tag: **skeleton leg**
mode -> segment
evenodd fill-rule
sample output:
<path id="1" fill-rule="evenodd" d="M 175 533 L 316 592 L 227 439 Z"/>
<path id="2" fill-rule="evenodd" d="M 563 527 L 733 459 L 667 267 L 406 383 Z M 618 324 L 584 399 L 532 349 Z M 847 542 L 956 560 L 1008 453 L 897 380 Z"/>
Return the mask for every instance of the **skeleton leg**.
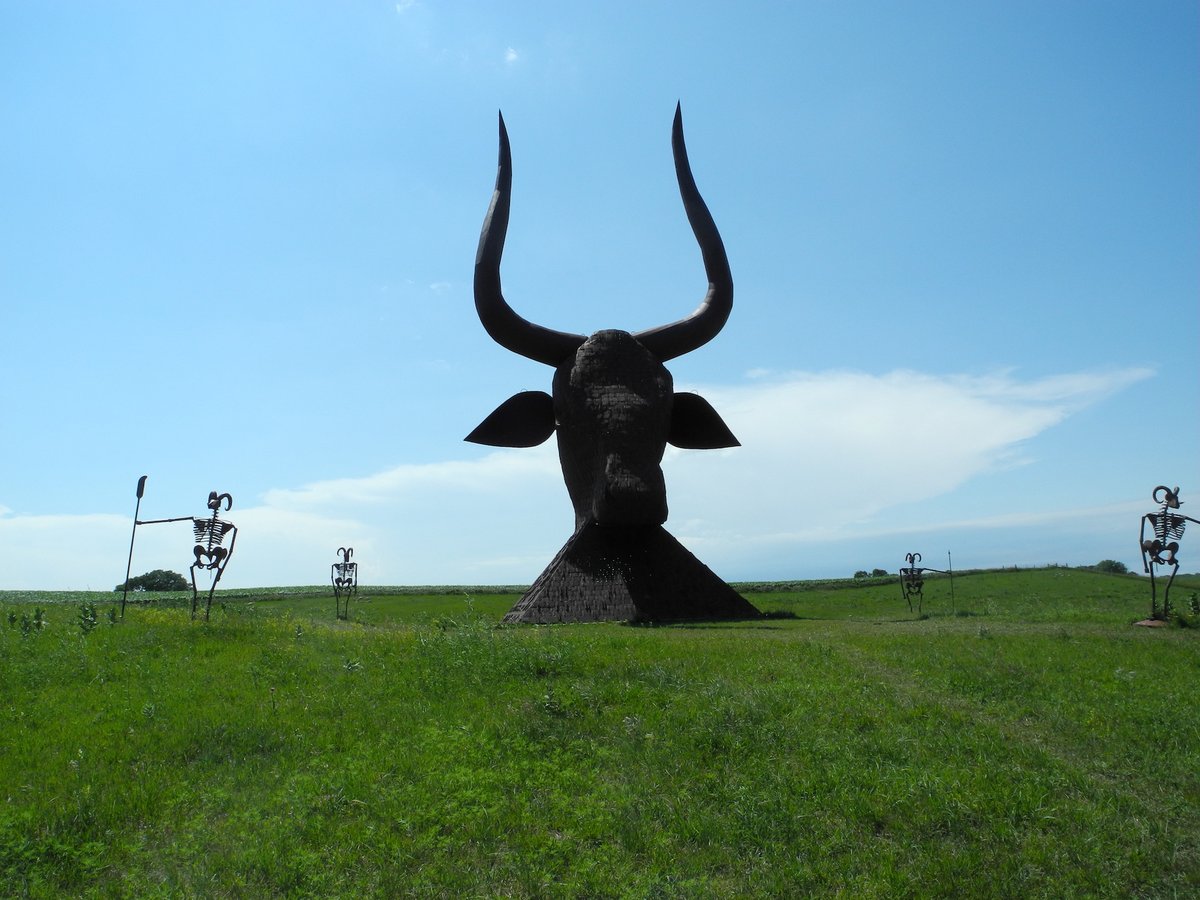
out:
<path id="1" fill-rule="evenodd" d="M 900 584 L 903 596 L 906 601 L 909 611 L 912 612 L 912 604 L 911 600 L 912 594 L 912 576 L 911 569 L 900 569 Z"/>
<path id="2" fill-rule="evenodd" d="M 193 590 L 193 595 L 191 607 L 191 617 L 194 621 L 198 602 L 198 591 L 196 581 L 196 569 L 200 562 L 196 562 L 190 568 L 190 573 Z"/>
<path id="3" fill-rule="evenodd" d="M 206 615 L 205 620 L 209 622 L 212 599 L 216 588 L 223 574 L 224 569 L 231 555 L 233 546 L 232 542 L 228 551 L 223 548 L 218 548 L 214 551 L 215 555 L 215 561 L 212 569 L 213 577 L 208 593 L 206 607 Z"/>
<path id="4" fill-rule="evenodd" d="M 219 569 L 209 589 L 207 598 L 205 620 L 207 622 L 209 621 L 212 598 L 218 581 L 220 577 Z"/>
<path id="5" fill-rule="evenodd" d="M 1171 586 L 1178 571 L 1179 565 L 1172 554 L 1170 561 L 1171 569 L 1171 573 L 1164 591 L 1163 616 L 1164 619 L 1169 619 L 1171 614 L 1171 608 L 1169 598 L 1169 594 Z M 1172 548 L 1177 547 L 1177 545 L 1172 545 Z"/>

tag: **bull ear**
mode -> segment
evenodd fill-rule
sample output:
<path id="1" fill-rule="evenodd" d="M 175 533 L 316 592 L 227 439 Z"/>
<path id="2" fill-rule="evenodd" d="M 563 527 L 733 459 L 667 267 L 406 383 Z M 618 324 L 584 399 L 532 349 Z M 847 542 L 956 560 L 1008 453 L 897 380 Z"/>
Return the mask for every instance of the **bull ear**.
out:
<path id="1" fill-rule="evenodd" d="M 675 393 L 670 428 L 667 441 L 674 446 L 687 449 L 714 449 L 741 445 L 715 410 L 704 398 L 692 393 Z"/>
<path id="2" fill-rule="evenodd" d="M 493 446 L 508 447 L 531 447 L 543 443 L 555 431 L 555 420 L 552 397 L 548 394 L 540 391 L 526 391 L 512 396 L 498 407 L 466 437 L 466 441 Z"/>

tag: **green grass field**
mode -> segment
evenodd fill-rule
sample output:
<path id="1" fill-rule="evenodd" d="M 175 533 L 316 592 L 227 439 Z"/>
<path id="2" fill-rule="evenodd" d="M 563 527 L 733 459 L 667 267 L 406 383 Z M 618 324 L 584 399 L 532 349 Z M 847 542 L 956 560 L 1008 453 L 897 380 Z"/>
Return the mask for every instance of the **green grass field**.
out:
<path id="1" fill-rule="evenodd" d="M 335 621 L 332 593 L 261 591 L 220 594 L 209 623 L 190 621 L 181 597 L 128 606 L 124 622 L 108 623 L 116 594 L 0 594 L 0 896 L 768 897 L 779 896 L 1183 897 L 1200 895 L 1200 627 L 1135 628 L 1148 611 L 1148 580 L 1067 569 L 971 574 L 927 584 L 924 617 L 909 613 L 896 584 L 815 585 L 747 595 L 769 618 L 711 625 L 496 627 L 516 595 L 468 592 L 375 595 L 352 602 L 350 622 Z M 1171 597 L 1184 610 L 1200 579 L 1179 579 Z M 86 603 L 96 604 L 96 625 L 81 620 Z"/>

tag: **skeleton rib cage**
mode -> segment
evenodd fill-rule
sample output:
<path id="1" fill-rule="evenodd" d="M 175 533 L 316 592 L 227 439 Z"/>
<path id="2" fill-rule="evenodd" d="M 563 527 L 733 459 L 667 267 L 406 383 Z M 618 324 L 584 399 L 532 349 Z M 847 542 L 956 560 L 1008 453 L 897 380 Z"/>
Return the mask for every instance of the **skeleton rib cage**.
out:
<path id="1" fill-rule="evenodd" d="M 197 547 L 202 547 L 210 552 L 217 549 L 222 549 L 223 537 L 234 528 L 233 523 L 215 518 L 203 519 L 197 518 L 193 519 L 193 527 L 194 537 Z"/>
<path id="2" fill-rule="evenodd" d="M 1159 541 L 1165 542 L 1172 539 L 1177 540 L 1182 537 L 1186 527 L 1187 518 L 1180 515 L 1163 512 L 1161 513 L 1152 513 L 1147 515 L 1154 534 Z"/>
<path id="3" fill-rule="evenodd" d="M 335 574 L 334 581 L 336 585 L 343 586 L 352 584 L 356 578 L 357 563 L 349 562 L 332 564 Z"/>

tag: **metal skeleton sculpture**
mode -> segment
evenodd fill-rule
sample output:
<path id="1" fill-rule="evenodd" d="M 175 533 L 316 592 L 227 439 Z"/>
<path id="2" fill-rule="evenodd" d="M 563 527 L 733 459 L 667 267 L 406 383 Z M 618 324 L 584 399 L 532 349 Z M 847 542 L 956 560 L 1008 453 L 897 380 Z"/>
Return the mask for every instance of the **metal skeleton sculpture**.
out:
<path id="1" fill-rule="evenodd" d="M 922 612 L 923 600 L 924 573 L 930 571 L 942 574 L 949 574 L 951 579 L 951 590 L 953 594 L 953 571 L 941 570 L 919 566 L 922 556 L 917 552 L 906 553 L 905 559 L 908 565 L 899 569 L 902 593 L 911 613 L 914 599 L 917 603 L 916 613 Z"/>
<path id="2" fill-rule="evenodd" d="M 205 608 L 205 620 L 209 619 L 213 594 L 232 554 L 236 540 L 237 529 L 235 525 L 217 517 L 223 503 L 227 511 L 232 507 L 231 494 L 210 492 L 207 505 L 212 515 L 205 517 L 185 516 L 151 520 L 138 519 L 147 476 L 143 475 L 138 482 L 134 524 L 130 547 L 121 611 L 123 617 L 137 525 L 169 523 L 190 520 L 193 525 L 194 546 L 193 551 L 194 560 L 190 568 L 190 573 L 193 592 L 190 615 L 195 618 L 198 605 L 199 593 L 196 580 L 196 570 L 209 571 L 212 576 Z M 230 538 L 228 546 L 224 546 L 226 535 Z"/>
<path id="3" fill-rule="evenodd" d="M 208 590 L 204 618 L 208 620 L 214 591 L 233 552 L 237 530 L 232 522 L 222 520 L 217 516 L 224 501 L 226 511 L 232 508 L 231 494 L 211 491 L 207 505 L 212 512 L 209 518 L 193 517 L 193 530 L 196 543 L 193 550 L 194 561 L 190 568 L 193 590 L 192 617 L 195 617 L 198 595 L 196 580 L 197 569 L 210 572 L 212 579 Z M 223 546 L 225 535 L 230 535 L 229 547 Z"/>
<path id="4" fill-rule="evenodd" d="M 719 333 L 732 309 L 733 283 L 721 237 L 692 177 L 683 136 L 681 113 L 677 106 L 673 125 L 672 144 L 676 175 L 685 211 L 701 250 L 709 287 L 699 307 L 684 320 L 635 333 L 606 329 L 591 335 L 559 332 L 525 320 L 509 306 L 502 293 L 499 268 L 509 219 L 512 170 L 508 137 L 502 116 L 499 122 L 499 160 L 495 190 L 481 232 L 474 273 L 476 311 L 487 333 L 505 349 L 554 368 L 553 393 L 529 391 L 516 394 L 491 413 L 465 440 L 495 446 L 532 448 L 556 433 L 562 471 L 575 514 L 575 533 L 505 620 L 538 622 L 631 619 L 739 618 L 757 615 L 757 610 L 706 568 L 661 527 L 667 516 L 665 484 L 660 465 L 666 445 L 701 449 L 739 446 L 738 441 L 708 402 L 696 394 L 674 392 L 672 378 L 663 363 L 700 347 Z"/>
<path id="5" fill-rule="evenodd" d="M 350 597 L 357 593 L 357 574 L 358 564 L 350 561 L 353 554 L 353 548 L 339 548 L 337 552 L 342 561 L 331 565 L 331 580 L 335 594 L 336 618 L 341 619 L 348 619 Z M 343 597 L 345 601 L 343 610 Z"/>
<path id="6" fill-rule="evenodd" d="M 1164 485 L 1158 485 L 1152 493 L 1152 499 L 1161 504 L 1159 512 L 1145 514 L 1141 519 L 1140 544 L 1145 572 L 1150 575 L 1152 592 L 1151 619 L 1168 619 L 1171 611 L 1169 596 L 1170 589 L 1179 568 L 1177 553 L 1187 522 L 1200 522 L 1196 519 L 1173 511 L 1180 509 L 1179 486 L 1172 490 Z M 1161 615 L 1158 610 L 1155 566 L 1168 566 L 1172 572 L 1165 587 Z M 1147 538 L 1147 525 L 1153 537 Z"/>

